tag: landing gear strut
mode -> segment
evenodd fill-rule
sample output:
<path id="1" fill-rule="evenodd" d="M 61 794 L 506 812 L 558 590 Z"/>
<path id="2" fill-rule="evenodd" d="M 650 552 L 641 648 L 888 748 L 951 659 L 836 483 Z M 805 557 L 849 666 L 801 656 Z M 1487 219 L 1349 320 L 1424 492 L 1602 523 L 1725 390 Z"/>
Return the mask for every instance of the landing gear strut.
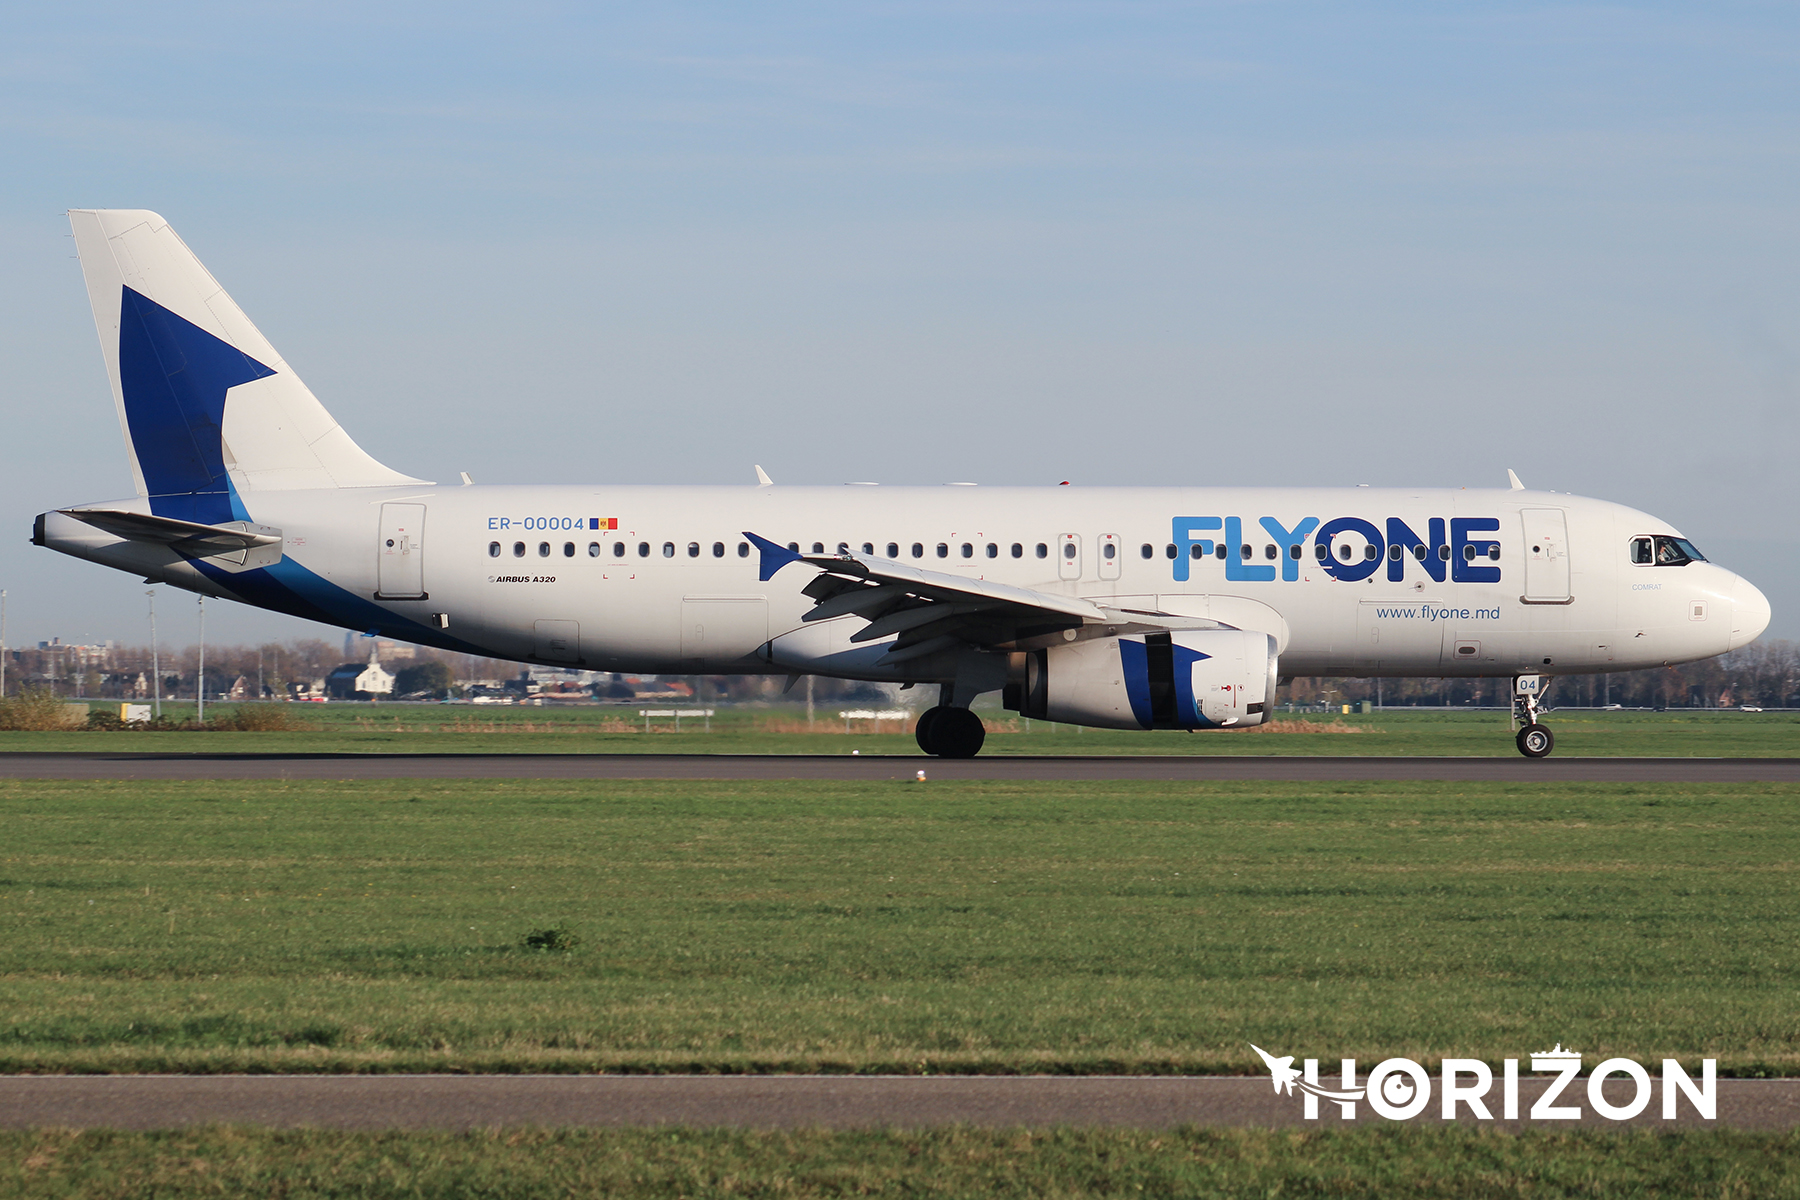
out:
<path id="1" fill-rule="evenodd" d="M 1513 680 L 1512 723 L 1516 733 L 1515 740 L 1520 753 L 1526 757 L 1541 758 L 1548 756 L 1554 747 L 1554 736 L 1548 728 L 1539 722 L 1542 677 L 1537 675 L 1518 676 Z"/>
<path id="2" fill-rule="evenodd" d="M 985 727 L 979 718 L 968 709 L 939 704 L 920 714 L 914 733 L 920 747 L 925 753 L 947 758 L 974 758 L 985 742 Z"/>

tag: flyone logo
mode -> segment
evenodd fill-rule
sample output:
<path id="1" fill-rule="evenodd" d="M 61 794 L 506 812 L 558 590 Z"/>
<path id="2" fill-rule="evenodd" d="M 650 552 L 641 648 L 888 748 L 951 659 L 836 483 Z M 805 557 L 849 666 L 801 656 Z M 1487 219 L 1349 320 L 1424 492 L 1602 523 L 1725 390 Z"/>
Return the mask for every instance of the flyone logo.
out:
<path id="1" fill-rule="evenodd" d="M 1404 1058 L 1387 1058 L 1371 1070 L 1359 1088 L 1355 1060 L 1341 1059 L 1338 1086 L 1321 1085 L 1317 1059 L 1305 1059 L 1303 1068 L 1294 1068 L 1294 1056 L 1276 1057 L 1251 1044 L 1271 1071 L 1275 1093 L 1293 1095 L 1297 1087 L 1303 1098 L 1305 1119 L 1318 1120 L 1321 1100 L 1337 1105 L 1341 1119 L 1355 1119 L 1359 1102 L 1366 1102 L 1378 1116 L 1404 1121 L 1422 1114 L 1432 1101 L 1433 1078 L 1420 1063 Z M 1599 1062 L 1586 1081 L 1586 1100 L 1596 1114 L 1611 1120 L 1629 1120 L 1647 1109 L 1654 1090 L 1649 1070 L 1632 1059 L 1612 1058 Z M 1495 1082 L 1492 1069 L 1482 1059 L 1442 1059 L 1437 1086 L 1441 1119 L 1454 1120 L 1461 1104 L 1478 1120 L 1496 1119 L 1486 1104 Z M 1565 1096 L 1581 1071 L 1582 1055 L 1557 1044 L 1553 1050 L 1529 1054 L 1532 1073 L 1556 1075 L 1528 1111 L 1531 1120 L 1580 1120 L 1584 1114 L 1579 1103 L 1558 1102 L 1579 1099 L 1579 1091 Z M 1703 1059 L 1702 1080 L 1698 1086 L 1675 1059 L 1661 1060 L 1661 1117 L 1676 1120 L 1678 1099 L 1682 1095 L 1703 1120 L 1717 1119 L 1716 1059 Z M 1520 1060 L 1503 1059 L 1500 1102 L 1501 1119 L 1518 1119 L 1520 1103 Z M 1605 1082 L 1612 1076 L 1626 1076 L 1635 1086 L 1627 1103 L 1615 1104 L 1605 1095 Z"/>
<path id="2" fill-rule="evenodd" d="M 1263 533 L 1246 536 L 1244 519 L 1238 516 L 1174 516 L 1169 551 L 1174 581 L 1189 581 L 1191 562 L 1213 557 L 1223 560 L 1227 580 L 1242 582 L 1299 581 L 1305 561 L 1340 582 L 1356 582 L 1368 578 L 1385 565 L 1388 582 L 1401 582 L 1409 573 L 1441 583 L 1498 583 L 1501 578 L 1499 541 L 1478 535 L 1499 532 L 1502 523 L 1494 517 L 1431 517 L 1421 523 L 1423 534 L 1399 517 L 1386 517 L 1385 528 L 1361 517 L 1337 517 L 1327 521 L 1309 515 L 1289 527 L 1276 517 L 1264 516 L 1257 521 Z M 1261 563 L 1251 539 L 1263 543 Z"/>

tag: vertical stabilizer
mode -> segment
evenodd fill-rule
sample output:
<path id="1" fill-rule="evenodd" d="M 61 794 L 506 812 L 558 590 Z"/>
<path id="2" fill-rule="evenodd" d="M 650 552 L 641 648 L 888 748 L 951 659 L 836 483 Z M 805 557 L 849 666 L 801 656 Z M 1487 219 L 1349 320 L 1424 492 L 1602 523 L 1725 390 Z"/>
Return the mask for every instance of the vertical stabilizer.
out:
<path id="1" fill-rule="evenodd" d="M 110 382 L 139 494 L 149 497 L 155 514 L 212 524 L 247 519 L 238 494 L 252 491 L 406 485 L 421 482 L 378 463 L 348 436 L 163 219 L 146 210 L 72 210 L 70 216 Z"/>

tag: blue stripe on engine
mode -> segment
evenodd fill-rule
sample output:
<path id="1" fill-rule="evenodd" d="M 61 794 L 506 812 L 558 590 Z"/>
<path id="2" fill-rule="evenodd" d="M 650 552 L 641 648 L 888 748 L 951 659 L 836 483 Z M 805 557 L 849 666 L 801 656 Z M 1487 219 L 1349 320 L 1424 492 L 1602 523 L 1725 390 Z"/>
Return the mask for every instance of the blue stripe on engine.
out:
<path id="1" fill-rule="evenodd" d="M 1178 640 L 1172 644 L 1173 678 L 1175 693 L 1175 713 L 1177 722 L 1183 729 L 1212 728 L 1214 723 L 1205 718 L 1201 711 L 1200 700 L 1193 690 L 1194 667 L 1198 663 L 1211 657 L 1183 646 Z"/>
<path id="2" fill-rule="evenodd" d="M 1149 729 L 1153 722 L 1153 710 L 1150 696 L 1147 649 L 1143 641 L 1121 638 L 1117 643 L 1121 660 L 1122 676 L 1133 715 L 1141 727 Z"/>

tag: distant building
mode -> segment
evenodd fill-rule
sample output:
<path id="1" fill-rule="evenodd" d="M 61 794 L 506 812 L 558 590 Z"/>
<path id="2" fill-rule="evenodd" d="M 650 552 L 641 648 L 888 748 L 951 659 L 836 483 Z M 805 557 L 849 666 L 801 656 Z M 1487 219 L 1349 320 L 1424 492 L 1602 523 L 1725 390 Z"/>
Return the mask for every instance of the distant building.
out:
<path id="1" fill-rule="evenodd" d="M 386 639 L 369 639 L 364 635 L 352 632 L 346 634 L 344 644 L 344 655 L 346 659 L 356 658 L 361 654 L 363 645 L 370 645 L 373 651 L 386 661 L 410 660 L 416 656 L 417 647 L 409 643 L 404 643 Z"/>
<path id="2" fill-rule="evenodd" d="M 377 648 L 372 647 L 367 664 L 349 663 L 340 665 L 325 677 L 325 691 L 328 696 L 335 699 L 369 699 L 382 695 L 390 695 L 394 692 L 395 676 L 383 668 L 379 661 Z"/>

